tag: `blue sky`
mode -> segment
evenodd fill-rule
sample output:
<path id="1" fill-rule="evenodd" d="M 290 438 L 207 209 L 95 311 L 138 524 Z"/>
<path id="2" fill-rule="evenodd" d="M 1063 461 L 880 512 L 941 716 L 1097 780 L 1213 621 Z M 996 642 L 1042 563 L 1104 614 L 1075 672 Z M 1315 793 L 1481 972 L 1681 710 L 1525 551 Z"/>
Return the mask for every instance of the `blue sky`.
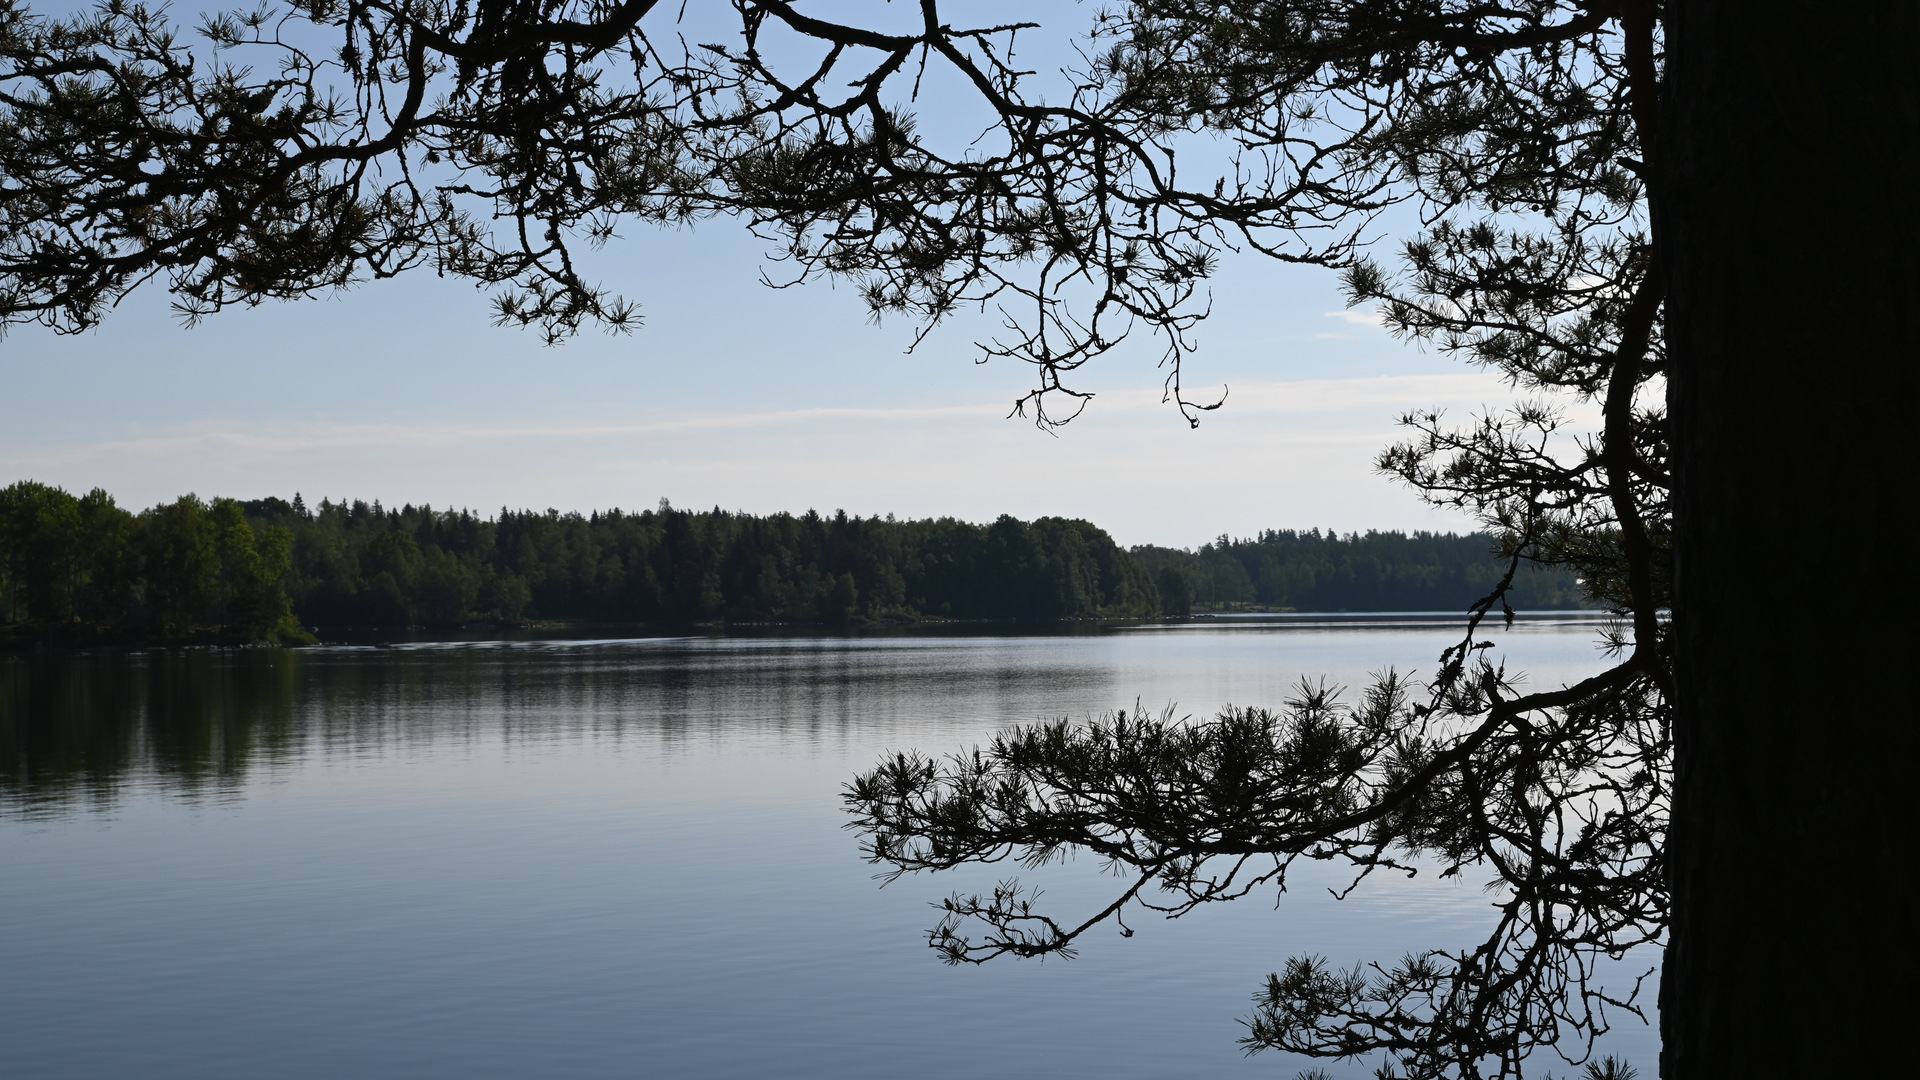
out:
<path id="1" fill-rule="evenodd" d="M 756 283 L 765 245 L 724 220 L 677 232 L 635 226 L 600 257 L 603 281 L 641 304 L 646 323 L 629 337 L 592 332 L 550 349 L 533 333 L 490 326 L 483 292 L 424 272 L 318 300 L 225 312 L 190 330 L 170 314 L 162 291 L 136 293 L 96 331 L 70 338 L 19 327 L 0 340 L 0 483 L 27 477 L 79 490 L 102 485 L 131 507 L 184 493 L 358 498 L 477 507 L 638 508 L 665 497 L 680 506 L 990 518 L 996 514 L 1086 516 L 1126 543 L 1192 544 L 1267 528 L 1468 528 L 1465 519 L 1425 509 L 1409 492 L 1371 473 L 1372 455 L 1396 437 L 1392 417 L 1410 408 L 1445 405 L 1456 416 L 1512 398 L 1497 379 L 1398 342 L 1343 305 L 1332 274 L 1241 258 L 1224 264 L 1188 386 L 1229 386 L 1229 402 L 1194 431 L 1160 398 L 1156 354 L 1144 345 L 1101 360 L 1081 383 L 1099 394 L 1085 415 L 1053 436 L 1004 414 L 1030 381 L 1022 364 L 974 362 L 984 323 L 948 325 L 910 356 L 911 323 L 871 324 L 853 291 L 823 284 L 776 292 Z"/>
<path id="2" fill-rule="evenodd" d="M 852 293 L 823 286 L 776 292 L 755 284 L 756 250 L 722 222 L 690 234 L 637 234 L 623 244 L 621 288 L 642 301 L 647 323 L 629 337 L 589 334 L 551 349 L 530 332 L 493 328 L 473 287 L 428 276 L 363 286 L 341 297 L 224 313 L 190 330 L 179 325 L 158 290 L 136 296 L 94 332 L 66 339 L 27 327 L 0 341 L 5 423 L 0 426 L 0 477 L 106 489 L 131 506 L 181 494 L 347 496 L 396 502 L 573 509 L 650 506 L 663 496 L 682 506 L 990 516 L 1084 515 L 1128 543 L 1198 544 L 1215 535 L 1278 527 L 1461 528 L 1369 469 L 1372 456 L 1395 436 L 1391 418 L 1406 409 L 1441 404 L 1461 414 L 1509 396 L 1495 379 L 1395 342 L 1375 326 L 1342 317 L 1337 291 L 1323 274 L 1233 265 L 1224 279 L 1188 385 L 1229 387 L 1228 404 L 1192 431 L 1160 397 L 1160 377 L 1146 348 L 1110 358 L 1085 374 L 1098 395 L 1085 415 L 1052 436 L 1005 414 L 1030 374 L 1010 361 L 979 365 L 966 326 L 949 327 L 908 356 L 909 324 L 870 325 Z"/>

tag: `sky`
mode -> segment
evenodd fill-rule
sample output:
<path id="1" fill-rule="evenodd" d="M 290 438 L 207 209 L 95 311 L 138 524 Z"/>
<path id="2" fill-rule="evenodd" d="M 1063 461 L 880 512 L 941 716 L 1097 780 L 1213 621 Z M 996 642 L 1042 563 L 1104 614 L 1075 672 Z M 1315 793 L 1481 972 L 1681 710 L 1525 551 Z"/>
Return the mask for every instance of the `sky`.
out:
<path id="1" fill-rule="evenodd" d="M 853 290 L 822 283 L 777 292 L 758 283 L 766 245 L 725 220 L 676 231 L 634 226 L 599 257 L 602 281 L 642 306 L 644 325 L 626 337 L 590 331 L 552 348 L 533 332 L 491 326 L 483 291 L 424 272 L 321 299 L 226 311 L 188 329 L 156 287 L 133 294 L 94 331 L 66 338 L 25 326 L 0 337 L 0 484 L 29 478 L 79 491 L 101 486 L 134 509 L 182 494 L 346 498 L 477 508 L 639 509 L 667 499 L 678 507 L 991 519 L 997 515 L 1086 517 L 1124 543 L 1185 547 L 1273 528 L 1468 530 L 1469 519 L 1424 507 L 1412 492 L 1372 472 L 1372 458 L 1397 437 L 1394 417 L 1411 409 L 1442 406 L 1459 419 L 1515 396 L 1496 377 L 1393 339 L 1364 311 L 1347 311 L 1332 273 L 1245 257 L 1225 261 L 1185 384 L 1196 399 L 1224 386 L 1228 401 L 1193 430 L 1161 396 L 1157 354 L 1144 343 L 1091 364 L 1079 386 L 1097 393 L 1084 415 L 1052 434 L 1006 413 L 1030 384 L 1031 370 L 1010 360 L 979 364 L 975 339 L 992 328 L 977 318 L 943 327 L 910 354 L 915 325 L 902 319 L 873 326 Z"/>

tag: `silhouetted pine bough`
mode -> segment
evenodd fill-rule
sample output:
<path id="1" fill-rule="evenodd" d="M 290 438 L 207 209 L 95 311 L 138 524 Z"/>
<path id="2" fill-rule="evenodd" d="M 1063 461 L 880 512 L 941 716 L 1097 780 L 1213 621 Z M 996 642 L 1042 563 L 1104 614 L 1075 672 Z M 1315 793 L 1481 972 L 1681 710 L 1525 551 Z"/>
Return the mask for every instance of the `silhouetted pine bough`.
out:
<path id="1" fill-rule="evenodd" d="M 1607 962 L 1664 937 L 1670 904 L 1662 859 L 1671 797 L 1671 720 L 1665 685 L 1666 625 L 1653 619 L 1651 639 L 1624 620 L 1606 632 L 1618 664 L 1571 686 L 1525 694 L 1489 656 L 1482 620 L 1503 608 L 1541 516 L 1529 509 L 1527 531 L 1509 538 L 1509 574 L 1474 607 L 1464 638 L 1444 651 L 1425 684 L 1386 670 L 1350 706 L 1326 686 L 1304 683 L 1282 710 L 1231 709 L 1209 720 L 1119 713 L 1088 723 L 1054 722 L 1002 732 L 985 748 L 938 759 L 903 752 L 855 780 L 845 796 L 867 853 L 889 876 L 1007 862 L 1032 868 L 1082 852 L 1124 873 L 1110 904 L 1068 917 L 1040 906 L 1015 877 L 986 894 L 950 896 L 928 942 L 950 963 L 980 963 L 999 956 L 1070 955 L 1088 930 L 1141 913 L 1176 918 L 1204 904 L 1279 893 L 1299 859 L 1345 861 L 1357 882 L 1379 871 L 1480 876 L 1490 888 L 1498 918 L 1484 941 L 1343 970 L 1317 957 L 1296 957 L 1257 994 L 1245 1044 L 1315 1057 L 1382 1059 L 1381 1077 L 1517 1076 L 1537 1050 L 1551 1046 L 1573 1062 L 1620 1019 L 1646 1020 L 1645 971 L 1624 974 Z M 1583 567 L 1598 591 L 1625 575 L 1591 563 Z M 1618 1074 L 1621 1063 L 1591 1063 L 1594 1075 Z"/>
<path id="2" fill-rule="evenodd" d="M 1235 708 L 1203 722 L 1122 712 L 1088 723 L 1051 722 L 1001 733 L 985 748 L 939 760 L 905 752 L 855 780 L 846 796 L 869 855 L 888 875 L 1008 862 L 1032 868 L 1082 852 L 1125 874 L 1110 905 L 1067 918 L 1042 906 L 1012 877 L 985 895 L 952 895 L 928 941 L 950 963 L 981 963 L 998 956 L 1072 955 L 1081 936 L 1111 920 L 1126 934 L 1129 915 L 1178 917 L 1204 904 L 1279 893 L 1298 859 L 1346 861 L 1357 882 L 1378 871 L 1481 875 L 1493 891 L 1498 918 L 1486 940 L 1342 971 L 1318 957 L 1296 957 L 1257 995 L 1246 1046 L 1323 1057 L 1389 1057 L 1383 1076 L 1508 1075 L 1540 1046 L 1560 1046 L 1570 1057 L 1622 1019 L 1645 1021 L 1644 970 L 1623 975 L 1605 962 L 1662 937 L 1668 903 L 1661 859 L 1669 803 L 1667 714 L 1653 679 L 1621 667 L 1557 692 L 1520 696 L 1469 637 L 1441 657 L 1441 676 L 1425 689 L 1392 670 L 1379 675 L 1354 707 L 1341 703 L 1326 685 L 1303 684 L 1281 712 Z"/>
<path id="3" fill-rule="evenodd" d="M 1160 548 L 1126 552 L 1090 523 L 1054 518 L 975 525 L 950 519 L 920 520 L 660 509 L 572 514 L 502 511 L 497 515 L 325 500 L 311 510 L 301 498 L 203 502 L 191 496 L 136 515 L 121 510 L 100 490 L 78 498 L 44 485 L 24 481 L 0 490 L 0 629 L 18 644 L 123 640 L 301 640 L 300 627 L 437 627 L 559 619 L 611 624 L 846 623 L 935 618 L 1037 622 L 1186 613 L 1190 597 L 1255 600 L 1252 578 L 1220 573 L 1221 550 L 1252 554 L 1270 598 L 1276 581 L 1345 609 L 1461 609 L 1499 568 L 1486 536 L 1264 534 L 1260 541 L 1210 545 L 1196 553 Z M 1570 575 L 1539 572 L 1529 579 L 1531 606 L 1565 607 L 1579 600 Z"/>
<path id="4" fill-rule="evenodd" d="M 1905 679 L 1913 635 L 1869 624 L 1853 591 L 1910 539 L 1894 484 L 1915 387 L 1920 236 L 1920 7 L 1886 3 L 1392 0 L 1135 0 L 1102 10 L 1058 77 L 1029 67 L 1035 23 L 970 26 L 933 0 L 862 8 L 846 23 L 783 0 L 697 5 L 561 0 L 467 3 L 314 0 L 202 20 L 217 57 L 189 51 L 159 10 L 116 0 L 64 21 L 0 0 L 0 322 L 80 331 L 142 282 L 163 281 L 186 318 L 427 266 L 498 288 L 496 318 L 561 337 L 588 323 L 631 328 L 635 309 L 582 277 L 572 248 L 612 239 L 621 224 L 736 215 L 772 241 L 792 278 L 850 278 L 874 310 L 937 321 L 972 304 L 1004 314 L 1005 334 L 982 349 L 1036 365 L 1037 385 L 1015 405 L 1046 425 L 1085 405 L 1071 373 L 1141 328 L 1164 347 L 1168 396 L 1191 421 L 1219 402 L 1190 398 L 1181 378 L 1221 252 L 1231 248 L 1340 270 L 1351 301 L 1376 306 L 1390 330 L 1499 371 L 1523 391 L 1599 402 L 1601 431 L 1570 439 L 1551 405 L 1531 401 L 1457 425 L 1432 412 L 1407 416 L 1413 435 L 1380 463 L 1437 503 L 1473 511 L 1514 561 L 1570 570 L 1622 621 L 1611 668 L 1566 690 L 1515 696 L 1469 635 L 1389 729 L 1430 749 L 1431 762 L 1399 778 L 1364 707 L 1333 724 L 1361 756 L 1348 810 L 1314 803 L 1281 765 L 1314 709 L 1300 707 L 1255 758 L 1278 820 L 1190 801 L 1169 806 L 1139 873 L 1209 896 L 1189 865 L 1216 843 L 1209 822 L 1265 836 L 1273 858 L 1435 852 L 1523 897 L 1499 939 L 1368 983 L 1300 970 L 1271 984 L 1255 1037 L 1315 1055 L 1372 1047 L 1411 1076 L 1513 1075 L 1545 1044 L 1576 1053 L 1588 996 L 1582 958 L 1640 936 L 1663 939 L 1663 1076 L 1868 1075 L 1900 1052 L 1883 1012 L 1913 945 L 1885 928 L 1884 899 L 1904 892 L 1913 812 L 1898 796 L 1920 740 Z M 965 779 L 943 772 L 865 809 L 886 857 L 946 859 L 918 799 L 953 813 L 974 854 L 1039 851 L 1103 832 L 1051 833 L 1051 764 L 1021 758 L 982 766 L 1006 784 L 1031 780 L 1035 831 L 931 793 Z M 941 112 L 971 116 L 956 132 L 914 121 L 921 86 L 952 88 Z M 1223 777 L 1164 790 L 1149 768 L 1142 799 L 1240 790 Z M 1666 836 L 1667 902 L 1643 867 Z M 1917 600 L 1907 574 L 1881 599 L 1896 610 Z M 1782 632 L 1780 611 L 1819 622 L 1819 633 Z M 1780 987 L 1800 987 L 1793 1021 L 1780 1023 Z M 1388 262 L 1368 243 L 1405 225 Z M 1128 745 L 1082 749 L 1136 764 Z M 1009 903 L 979 905 L 997 927 Z"/>

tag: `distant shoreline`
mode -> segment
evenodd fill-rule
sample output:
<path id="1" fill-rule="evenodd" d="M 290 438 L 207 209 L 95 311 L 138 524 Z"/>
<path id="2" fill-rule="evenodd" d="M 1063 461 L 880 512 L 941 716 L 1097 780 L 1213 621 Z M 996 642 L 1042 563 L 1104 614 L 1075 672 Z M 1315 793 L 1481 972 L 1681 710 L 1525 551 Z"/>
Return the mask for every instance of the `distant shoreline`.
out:
<path id="1" fill-rule="evenodd" d="M 1250 538 L 1219 537 L 1194 549 L 1119 546 L 1101 527 L 1081 519 L 1000 517 L 992 522 L 675 509 L 571 513 L 506 510 L 487 516 L 424 505 L 390 508 L 359 501 L 201 498 L 193 494 L 133 513 L 100 488 L 79 497 L 53 486 L 23 480 L 0 490 L 0 648 L 223 647 L 252 643 L 311 644 L 317 637 L 346 640 L 567 636 L 592 626 L 627 633 L 953 632 L 954 627 L 1068 628 L 1150 621 L 1409 612 L 1458 613 L 1502 590 L 1507 607 L 1572 611 L 1603 602 L 1565 566 L 1517 561 L 1509 541 L 1482 534 L 1268 530 Z"/>
<path id="2" fill-rule="evenodd" d="M 18 656 L 51 653 L 254 650 L 266 648 L 353 648 L 447 644 L 615 642 L 699 638 L 784 639 L 886 637 L 1050 637 L 1096 634 L 1112 630 L 1247 625 L 1265 621 L 1284 625 L 1361 624 L 1403 621 L 1443 627 L 1466 622 L 1467 613 L 1438 611 L 1346 611 L 1338 612 L 1290 612 L 1202 613 L 1186 617 L 1085 617 L 1044 622 L 1003 619 L 931 619 L 832 625 L 819 622 L 768 622 L 690 625 L 531 623 L 518 626 L 418 627 L 314 627 L 312 643 L 284 645 L 234 641 L 90 641 L 22 644 L 16 641 L 0 643 L 0 655 Z M 1595 621 L 1616 617 L 1601 609 L 1548 609 L 1515 611 L 1516 621 L 1539 622 Z"/>

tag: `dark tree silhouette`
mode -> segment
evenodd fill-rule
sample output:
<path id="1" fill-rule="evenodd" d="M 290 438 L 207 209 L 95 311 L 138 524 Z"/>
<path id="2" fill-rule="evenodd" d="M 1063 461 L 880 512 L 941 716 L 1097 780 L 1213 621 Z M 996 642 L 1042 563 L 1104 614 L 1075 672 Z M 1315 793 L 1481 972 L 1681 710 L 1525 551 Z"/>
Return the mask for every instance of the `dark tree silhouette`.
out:
<path id="1" fill-rule="evenodd" d="M 1466 510 L 1501 535 L 1507 559 L 1573 568 L 1619 617 L 1609 666 L 1571 687 L 1521 694 L 1488 655 L 1483 620 L 1507 602 L 1496 588 L 1424 685 L 1388 673 L 1351 708 L 1314 688 L 1279 712 L 1235 712 L 1198 725 L 1134 716 L 1010 732 L 986 752 L 938 762 L 907 754 L 860 778 L 848 796 L 874 856 L 897 872 L 1090 849 L 1135 872 L 1111 907 L 1056 923 L 1011 884 L 990 896 L 954 898 L 932 942 L 954 960 L 1056 952 L 1135 904 L 1177 913 L 1275 884 L 1299 856 L 1347 859 L 1359 873 L 1421 861 L 1492 878 L 1499 927 L 1484 943 L 1346 975 L 1300 960 L 1260 995 L 1249 1043 L 1320 1056 L 1377 1055 L 1385 1076 L 1514 1076 L 1543 1044 L 1573 1055 L 1640 995 L 1592 980 L 1596 959 L 1666 940 L 1663 1073 L 1672 1077 L 1845 1074 L 1891 1052 L 1893 983 L 1912 951 L 1899 884 L 1914 816 L 1894 793 L 1914 745 L 1911 699 L 1896 677 L 1913 639 L 1849 619 L 1866 561 L 1903 543 L 1885 481 L 1914 373 L 1920 36 L 1913 5 L 1529 0 L 1136 0 L 1100 14 L 1072 69 L 1045 79 L 1021 67 L 1034 25 L 956 26 L 933 0 L 877 8 L 865 24 L 830 22 L 783 0 L 734 0 L 722 13 L 637 0 L 317 1 L 204 20 L 215 53 L 189 51 L 155 10 L 115 1 L 76 21 L 42 21 L 0 0 L 0 318 L 78 331 L 132 287 L 162 278 L 187 317 L 428 266 L 501 287 L 497 317 L 562 336 L 591 321 L 626 328 L 635 312 L 581 275 L 573 245 L 609 241 L 621 223 L 735 214 L 772 239 L 793 277 L 852 277 L 874 309 L 937 321 L 969 304 L 1003 311 L 1007 331 L 985 350 L 1036 365 L 1036 389 L 1018 404 L 1044 424 L 1071 418 L 1086 398 L 1066 380 L 1137 327 L 1160 335 L 1170 398 L 1197 423 L 1180 377 L 1208 275 L 1229 247 L 1340 269 L 1353 302 L 1377 304 L 1394 331 L 1500 371 L 1534 399 L 1460 427 L 1424 413 L 1380 464 L 1437 504 Z M 983 123 L 958 134 L 918 126 L 910 111 L 926 78 L 960 86 Z M 1603 431 L 1568 438 L 1549 394 L 1600 401 Z M 1777 626 L 1779 612 L 1825 618 L 1816 633 Z M 1405 236 L 1390 257 L 1368 241 L 1392 230 Z"/>
<path id="2" fill-rule="evenodd" d="M 1887 1003 L 1914 999 L 1902 975 L 1917 961 L 1910 870 L 1916 832 L 1909 765 L 1920 751 L 1920 725 L 1906 675 L 1920 641 L 1905 614 L 1919 599 L 1913 574 L 1865 591 L 1885 551 L 1911 547 L 1914 482 L 1904 462 L 1920 349 L 1920 9 L 1911 4 L 1769 4 L 1676 6 L 1671 33 L 1667 189 L 1676 509 L 1676 780 L 1671 847 L 1672 931 L 1662 990 L 1664 1066 L 1672 1076 L 1872 1075 L 1906 1054 L 1900 1021 L 1881 1022 Z M 1767 579 L 1769 599 L 1736 596 L 1734 581 Z M 1795 1000 L 1791 1033 L 1776 1030 L 1782 997 Z M 1805 227 L 1772 228 L 1798 208 L 1812 211 Z"/>

